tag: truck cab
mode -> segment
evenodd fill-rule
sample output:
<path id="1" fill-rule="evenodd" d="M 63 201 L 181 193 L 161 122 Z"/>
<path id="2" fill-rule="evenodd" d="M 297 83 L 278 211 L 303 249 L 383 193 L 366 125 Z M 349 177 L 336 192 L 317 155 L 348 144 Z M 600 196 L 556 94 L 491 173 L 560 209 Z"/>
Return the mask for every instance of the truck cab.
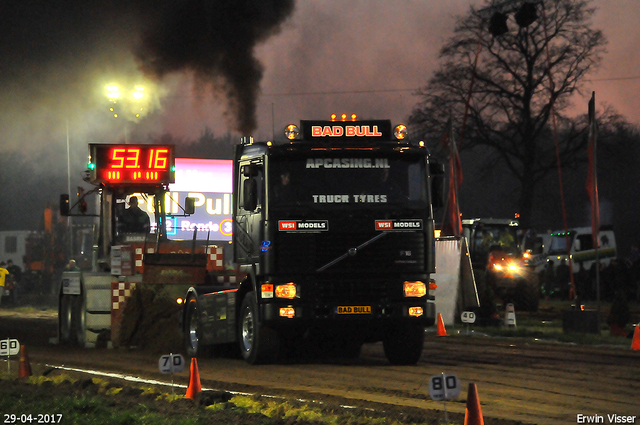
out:
<path id="1" fill-rule="evenodd" d="M 617 249 L 615 235 L 612 226 L 601 226 L 598 233 L 598 248 L 594 244 L 593 232 L 591 227 L 575 227 L 565 231 L 556 231 L 551 233 L 549 247 L 546 257 L 546 271 L 544 285 L 546 293 L 551 296 L 559 296 L 564 298 L 568 295 L 571 278 L 569 271 L 569 258 L 571 258 L 573 274 L 575 274 L 583 270 L 591 273 L 598 264 L 602 267 L 608 267 L 613 260 L 617 258 Z M 567 253 L 567 244 L 571 248 Z"/>

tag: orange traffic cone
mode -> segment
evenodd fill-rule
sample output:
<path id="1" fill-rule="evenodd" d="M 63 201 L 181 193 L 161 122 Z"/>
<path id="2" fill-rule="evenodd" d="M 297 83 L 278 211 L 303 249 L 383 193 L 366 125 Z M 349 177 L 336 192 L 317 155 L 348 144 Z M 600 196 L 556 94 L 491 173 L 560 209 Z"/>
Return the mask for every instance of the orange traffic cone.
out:
<path id="1" fill-rule="evenodd" d="M 438 313 L 437 318 L 437 336 L 448 336 L 448 335 L 445 328 L 441 314 L 442 313 Z"/>
<path id="2" fill-rule="evenodd" d="M 27 352 L 26 346 L 22 345 L 20 349 L 19 364 L 19 378 L 24 378 L 32 376 L 32 372 Z"/>
<path id="3" fill-rule="evenodd" d="M 636 325 L 632 341 L 631 349 L 635 351 L 636 351 L 640 350 L 640 324 Z"/>
<path id="4" fill-rule="evenodd" d="M 190 375 L 190 382 L 186 393 L 185 398 L 194 399 L 198 393 L 202 392 L 201 384 L 199 374 L 197 362 L 197 358 L 191 358 Z"/>
<path id="5" fill-rule="evenodd" d="M 465 411 L 465 416 L 464 425 L 484 425 L 484 422 L 479 399 L 477 391 L 476 383 L 470 383 L 468 391 L 467 403 Z"/>

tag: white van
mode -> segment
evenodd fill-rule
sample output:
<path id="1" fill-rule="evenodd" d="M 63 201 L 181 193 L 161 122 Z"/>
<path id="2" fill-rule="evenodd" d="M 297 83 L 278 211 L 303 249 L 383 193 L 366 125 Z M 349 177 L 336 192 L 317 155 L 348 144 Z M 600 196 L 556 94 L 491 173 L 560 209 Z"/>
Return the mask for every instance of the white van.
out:
<path id="1" fill-rule="evenodd" d="M 574 273 L 579 271 L 578 264 L 581 264 L 588 271 L 596 261 L 596 250 L 593 245 L 592 231 L 592 227 L 578 227 L 568 231 L 571 249 L 570 253 L 572 260 Z M 599 236 L 600 245 L 598 251 L 598 257 L 601 265 L 608 266 L 617 256 L 617 250 L 615 237 L 612 226 L 601 226 Z M 553 263 L 554 270 L 558 265 L 567 260 L 566 237 L 567 233 L 560 231 L 551 234 L 551 240 L 547 256 L 547 263 Z"/>

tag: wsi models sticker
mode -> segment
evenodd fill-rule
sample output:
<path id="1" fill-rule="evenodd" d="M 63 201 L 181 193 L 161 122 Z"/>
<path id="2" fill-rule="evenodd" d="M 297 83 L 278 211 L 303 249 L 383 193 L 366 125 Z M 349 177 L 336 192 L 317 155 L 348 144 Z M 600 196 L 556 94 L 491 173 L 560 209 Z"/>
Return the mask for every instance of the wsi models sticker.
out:
<path id="1" fill-rule="evenodd" d="M 384 231 L 396 231 L 419 230 L 423 229 L 422 219 L 391 219 L 389 220 L 375 220 L 375 230 Z"/>
<path id="2" fill-rule="evenodd" d="M 329 227 L 328 220 L 279 220 L 279 231 L 288 232 L 313 232 L 328 231 Z"/>

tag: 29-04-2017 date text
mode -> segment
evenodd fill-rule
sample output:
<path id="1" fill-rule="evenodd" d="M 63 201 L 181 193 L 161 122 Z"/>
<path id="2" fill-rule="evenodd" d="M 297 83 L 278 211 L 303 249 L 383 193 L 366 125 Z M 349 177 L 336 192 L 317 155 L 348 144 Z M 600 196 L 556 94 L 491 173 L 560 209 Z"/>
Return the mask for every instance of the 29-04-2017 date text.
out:
<path id="1" fill-rule="evenodd" d="M 61 414 L 3 414 L 3 424 L 56 424 L 61 423 L 63 415 Z"/>

